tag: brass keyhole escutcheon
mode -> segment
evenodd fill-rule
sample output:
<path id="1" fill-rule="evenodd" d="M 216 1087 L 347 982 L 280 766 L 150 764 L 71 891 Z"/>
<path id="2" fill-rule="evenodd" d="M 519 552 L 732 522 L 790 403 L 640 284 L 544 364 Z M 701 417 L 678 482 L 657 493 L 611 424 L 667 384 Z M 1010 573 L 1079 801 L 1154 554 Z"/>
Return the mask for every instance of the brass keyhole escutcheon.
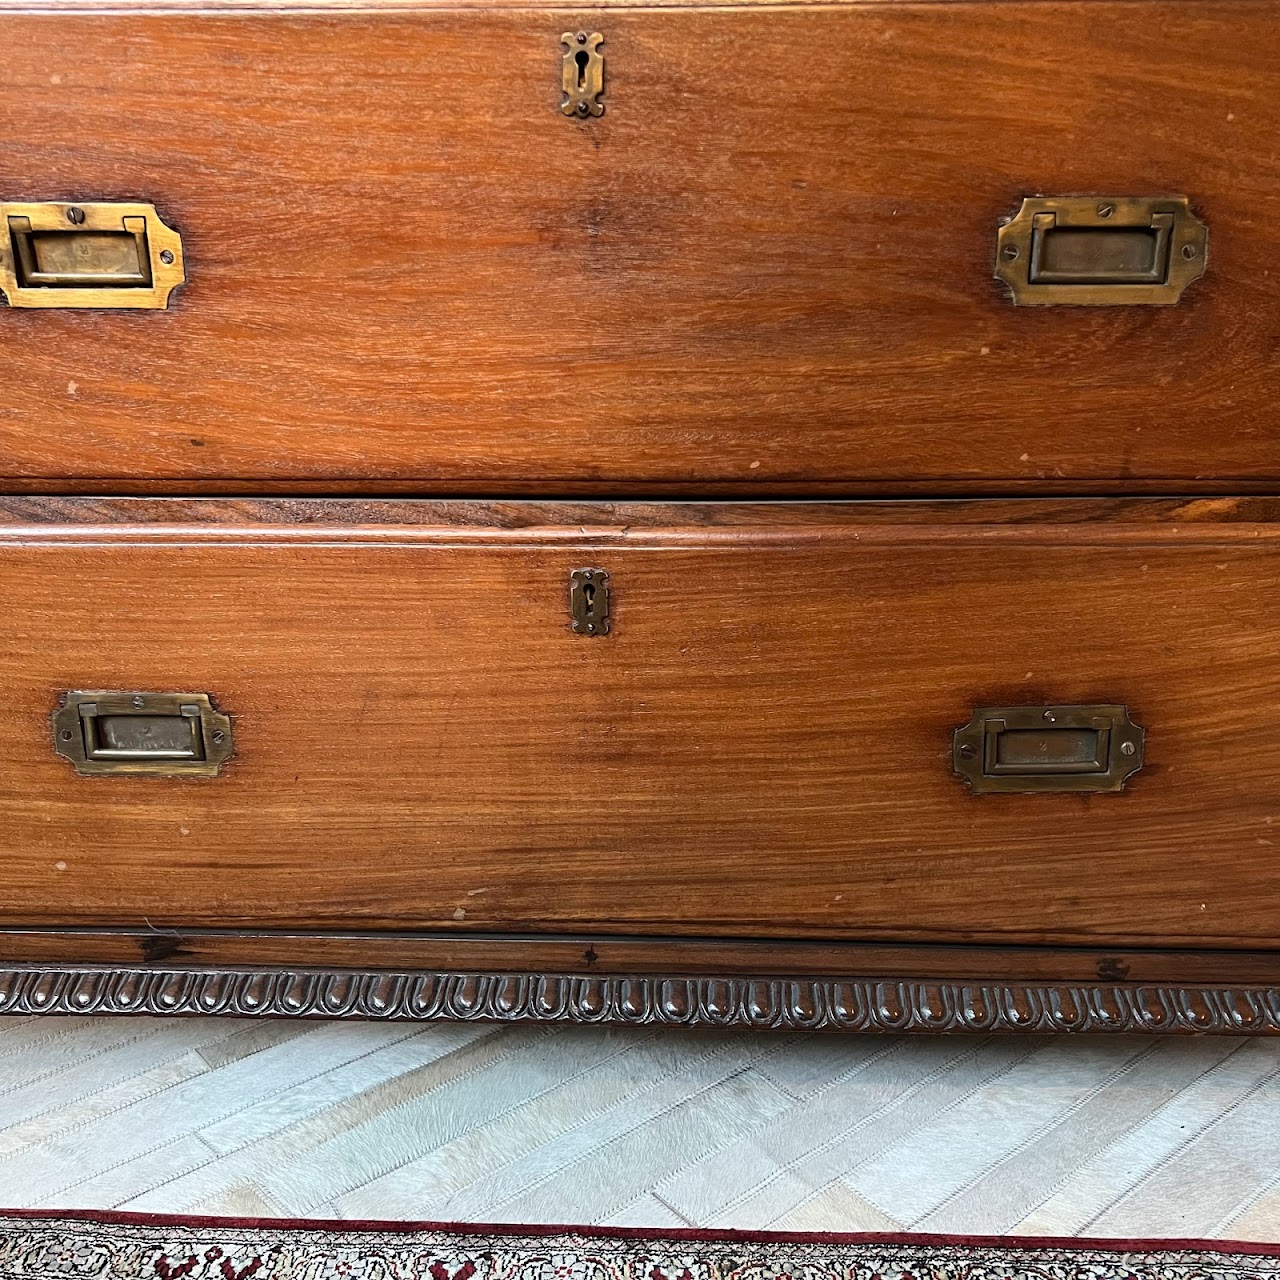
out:
<path id="1" fill-rule="evenodd" d="M 609 576 L 605 570 L 597 568 L 585 568 L 572 571 L 570 578 L 570 606 L 572 631 L 577 635 L 592 636 L 608 635 L 611 626 Z"/>
<path id="2" fill-rule="evenodd" d="M 565 94 L 561 104 L 562 113 L 567 117 L 585 119 L 603 115 L 605 108 L 600 100 L 604 87 L 604 57 L 600 49 L 604 38 L 599 32 L 565 32 L 560 39 L 564 49 L 562 60 L 562 88 Z"/>

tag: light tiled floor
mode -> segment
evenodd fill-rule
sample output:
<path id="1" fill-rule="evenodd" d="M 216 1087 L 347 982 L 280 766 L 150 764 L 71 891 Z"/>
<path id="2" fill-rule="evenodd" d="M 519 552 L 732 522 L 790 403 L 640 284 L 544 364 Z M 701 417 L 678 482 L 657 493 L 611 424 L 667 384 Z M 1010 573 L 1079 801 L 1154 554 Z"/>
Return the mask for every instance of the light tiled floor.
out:
<path id="1" fill-rule="evenodd" d="M 1280 1241 L 1280 1042 L 1217 1039 L 808 1037 L 535 1027 L 53 1018 L 0 1021 L 0 1205 L 280 1216 L 855 1230 L 1216 1237 Z"/>

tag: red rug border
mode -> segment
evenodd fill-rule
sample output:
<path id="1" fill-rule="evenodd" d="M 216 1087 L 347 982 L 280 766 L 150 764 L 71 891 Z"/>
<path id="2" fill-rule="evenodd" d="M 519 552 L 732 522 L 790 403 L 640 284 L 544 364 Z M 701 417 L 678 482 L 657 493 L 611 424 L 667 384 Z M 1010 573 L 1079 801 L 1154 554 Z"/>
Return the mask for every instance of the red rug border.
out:
<path id="1" fill-rule="evenodd" d="M 395 1220 L 338 1220 L 156 1214 L 114 1210 L 0 1209 L 0 1219 L 89 1221 L 103 1224 L 304 1231 L 338 1231 L 398 1234 L 434 1232 L 462 1235 L 537 1236 L 575 1235 L 590 1239 L 625 1240 L 656 1240 L 766 1244 L 880 1244 L 900 1246 L 955 1246 L 1014 1250 L 1095 1248 L 1109 1251 L 1143 1253 L 1178 1251 L 1280 1257 L 1280 1243 L 1182 1238 L 1132 1238 L 1060 1237 L 903 1233 L 778 1232 L 735 1229 L 667 1228 L 636 1228 L 563 1224 L 496 1224 Z"/>

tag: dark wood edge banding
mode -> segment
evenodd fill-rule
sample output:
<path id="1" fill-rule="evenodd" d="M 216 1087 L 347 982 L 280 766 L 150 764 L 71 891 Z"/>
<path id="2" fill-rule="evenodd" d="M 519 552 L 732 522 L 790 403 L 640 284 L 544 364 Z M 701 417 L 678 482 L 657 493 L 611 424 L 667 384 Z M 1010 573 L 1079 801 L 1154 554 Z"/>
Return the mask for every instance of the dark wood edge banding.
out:
<path id="1" fill-rule="evenodd" d="M 531 934 L 442 931 L 340 931 L 79 926 L 58 928 L 11 925 L 0 929 L 0 969 L 154 969 L 194 971 L 290 971 L 412 973 L 515 973 L 614 978 L 667 977 L 756 980 L 761 974 L 794 979 L 925 983 L 943 978 L 952 985 L 1093 987 L 1099 984 L 1170 988 L 1280 988 L 1280 951 L 1073 946 L 1043 946 L 731 937 Z"/>
<path id="2" fill-rule="evenodd" d="M 234 497 L 0 496 L 0 526 L 234 526 L 350 528 L 367 525 L 499 530 L 724 528 L 892 525 L 1031 525 L 1148 524 L 1171 525 L 1262 524 L 1280 522 L 1280 497 L 970 498 L 822 501 L 697 501 L 483 500 L 434 498 Z"/>
<path id="3" fill-rule="evenodd" d="M 134 12 L 210 16 L 230 15 L 255 17 L 347 13 L 369 16 L 404 14 L 447 14 L 460 11 L 518 11 L 563 10 L 561 0 L 0 0 L 0 12 L 92 14 L 102 12 L 129 14 Z M 925 3 L 929 0 L 598 0 L 585 11 L 597 13 L 627 13 L 698 7 L 716 9 L 804 9 L 823 8 L 854 11 L 871 7 L 905 7 Z M 1028 0 L 1032 3 L 1045 3 L 1049 0 Z M 965 0 L 940 0 L 958 4 Z M 1144 0 L 1124 0 L 1128 3 L 1140 3 Z M 1186 4 L 1192 0 L 1174 0 Z"/>
<path id="4" fill-rule="evenodd" d="M 484 1022 L 559 1022 L 689 1028 L 709 1027 L 832 1032 L 1120 1032 L 1249 1035 L 1280 1034 L 1280 988 L 1260 987 L 934 983 L 803 978 L 640 977 L 444 972 L 397 973 L 348 971 L 151 969 L 88 967 L 44 967 L 0 969 L 0 1014 L 193 1015 Z"/>
<path id="5" fill-rule="evenodd" d="M 650 499 L 727 500 L 856 500 L 1026 498 L 1114 498 L 1122 501 L 1140 495 L 1160 499 L 1168 495 L 1280 497 L 1280 479 L 1273 475 L 1205 476 L 1119 479 L 1103 477 L 1061 478 L 940 477 L 815 480 L 804 476 L 774 479 L 704 477 L 696 481 L 636 479 L 622 476 L 603 481 L 549 476 L 537 479 L 489 475 L 452 478 L 376 476 L 356 480 L 336 475 L 297 479 L 263 476 L 191 477 L 71 476 L 0 476 L 0 493 L 11 495 L 112 495 L 237 498 L 246 496 L 315 497 L 345 495 L 355 500 L 395 497 L 449 500 L 534 499 L 549 497 L 586 500 Z M 917 0 L 867 0 L 871 3 L 913 3 Z M 1021 0 L 997 0 L 1014 5 Z M 1137 5 L 1147 0 L 1123 0 Z M 1180 0 L 1191 5 L 1204 0 Z M 967 0 L 939 0 L 959 4 Z"/>
<path id="6" fill-rule="evenodd" d="M 984 548 L 1008 544 L 1070 553 L 1082 546 L 1161 547 L 1187 545 L 1239 548 L 1280 540 L 1280 522 L 1262 525 L 1212 524 L 1208 525 L 1116 524 L 1085 525 L 1073 530 L 1069 545 L 1062 528 L 1051 526 L 881 526 L 813 528 L 765 527 L 748 528 L 592 529 L 545 528 L 517 530 L 390 526 L 314 527 L 102 526 L 0 526 L 0 547 L 206 547 L 239 548 L 300 546 L 406 550 L 412 548 L 454 551 L 469 549 L 561 549 L 572 553 L 710 549 L 732 553 L 771 548 L 786 552 L 857 546 Z"/>
<path id="7" fill-rule="evenodd" d="M 387 502 L 224 500 L 48 499 L 37 502 L 0 497 L 0 544 L 46 546 L 217 546 L 336 545 L 366 548 L 560 548 L 580 555 L 595 551 L 677 549 L 757 550 L 766 546 L 798 551 L 839 544 L 945 545 L 1077 547 L 1083 545 L 1161 546 L 1190 543 L 1234 548 L 1280 539 L 1280 503 L 1268 500 L 1084 502 L 1046 499 L 1013 513 L 1001 502 L 700 504 L 674 502 L 646 504 Z"/>

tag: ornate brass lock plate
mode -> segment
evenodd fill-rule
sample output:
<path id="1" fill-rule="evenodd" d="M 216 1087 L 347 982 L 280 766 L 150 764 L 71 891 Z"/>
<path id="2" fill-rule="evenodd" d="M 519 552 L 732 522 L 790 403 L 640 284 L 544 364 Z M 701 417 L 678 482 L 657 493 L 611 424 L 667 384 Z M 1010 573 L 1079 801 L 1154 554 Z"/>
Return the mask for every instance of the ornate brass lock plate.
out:
<path id="1" fill-rule="evenodd" d="M 565 32 L 560 39 L 564 48 L 562 63 L 562 86 L 564 93 L 561 109 L 564 116 L 581 119 L 603 116 L 605 108 L 600 100 L 604 87 L 604 56 L 600 49 L 604 38 L 599 32 Z"/>
<path id="2" fill-rule="evenodd" d="M 587 636 L 605 636 L 611 629 L 609 573 L 601 568 L 584 568 L 573 571 L 570 576 L 570 606 L 572 630 L 575 634 Z"/>

